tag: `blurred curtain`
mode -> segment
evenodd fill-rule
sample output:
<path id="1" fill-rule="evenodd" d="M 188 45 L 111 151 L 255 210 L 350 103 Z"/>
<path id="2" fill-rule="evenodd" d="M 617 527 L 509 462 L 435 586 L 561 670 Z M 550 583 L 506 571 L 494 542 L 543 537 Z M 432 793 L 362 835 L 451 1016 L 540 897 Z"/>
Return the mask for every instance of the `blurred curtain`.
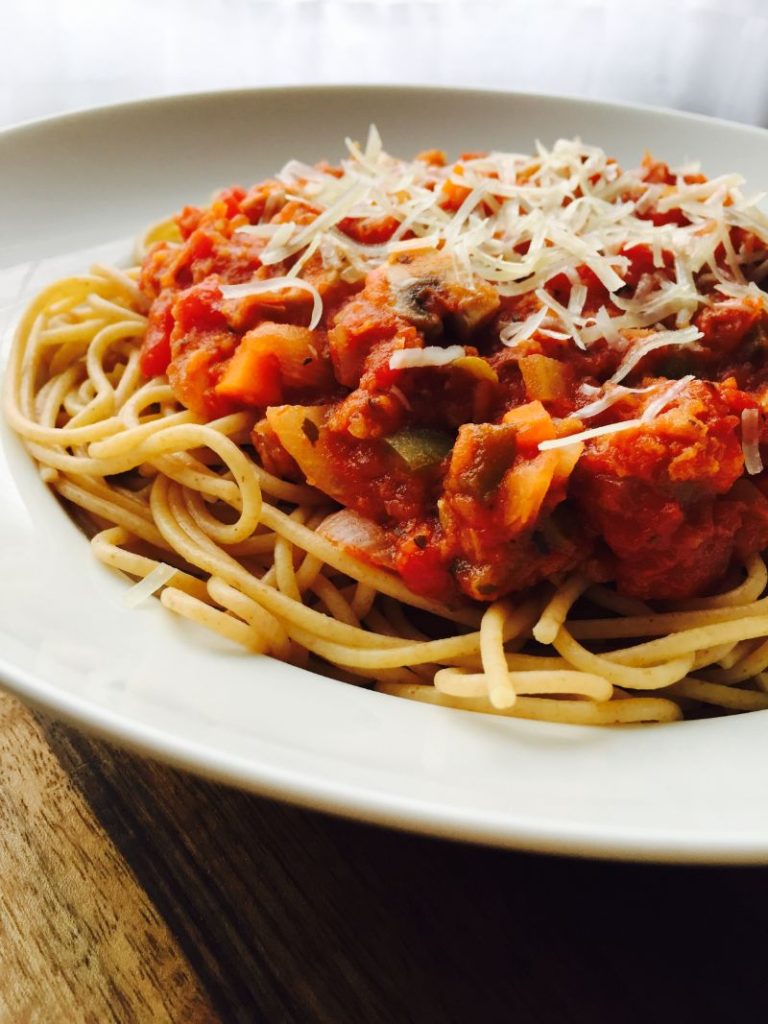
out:
<path id="1" fill-rule="evenodd" d="M 0 34 L 0 119 L 5 121 L 145 95 L 194 90 L 294 83 L 335 82 L 403 82 L 465 85 L 567 94 L 670 106 L 768 126 L 768 0 L 641 0 L 633 5 L 620 0 L 109 0 L 26 0 L 7 13 L 13 30 Z"/>

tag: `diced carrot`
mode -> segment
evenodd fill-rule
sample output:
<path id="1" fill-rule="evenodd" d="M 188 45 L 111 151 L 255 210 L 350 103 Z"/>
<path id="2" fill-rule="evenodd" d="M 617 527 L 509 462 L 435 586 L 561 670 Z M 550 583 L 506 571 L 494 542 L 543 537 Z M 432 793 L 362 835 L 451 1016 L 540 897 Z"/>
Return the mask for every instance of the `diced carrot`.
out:
<path id="1" fill-rule="evenodd" d="M 246 404 L 262 407 L 282 403 L 285 399 L 285 393 L 313 389 L 322 391 L 334 385 L 330 361 L 324 351 L 324 334 L 289 324 L 262 323 L 245 335 L 217 386 L 217 392 Z"/>
<path id="2" fill-rule="evenodd" d="M 457 211 L 470 193 L 471 189 L 457 184 L 450 180 L 446 180 L 442 185 L 440 191 L 440 205 L 445 209 L 451 211 Z M 464 169 L 460 164 L 456 164 L 452 169 L 452 174 L 459 176 L 464 176 Z"/>
<path id="3" fill-rule="evenodd" d="M 252 339 L 246 334 L 215 388 L 218 394 L 252 406 L 263 407 L 280 404 L 283 399 L 283 395 L 279 361 L 274 352 L 264 348 L 257 339 Z"/>
<path id="4" fill-rule="evenodd" d="M 537 400 L 510 410 L 504 416 L 502 422 L 514 425 L 517 430 L 517 448 L 522 451 L 536 449 L 541 441 L 552 439 L 556 436 L 554 424 L 549 414 L 541 403 Z"/>
<path id="5" fill-rule="evenodd" d="M 433 166 L 445 166 L 446 162 L 446 156 L 444 151 L 437 149 L 428 149 L 416 153 L 415 160 Z"/>

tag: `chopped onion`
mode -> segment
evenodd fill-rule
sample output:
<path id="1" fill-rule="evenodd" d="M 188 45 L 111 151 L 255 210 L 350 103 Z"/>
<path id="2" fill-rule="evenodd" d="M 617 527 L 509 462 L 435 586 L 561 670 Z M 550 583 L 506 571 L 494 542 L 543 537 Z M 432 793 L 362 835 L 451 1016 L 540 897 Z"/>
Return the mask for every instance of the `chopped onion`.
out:
<path id="1" fill-rule="evenodd" d="M 349 509 L 342 509 L 326 518 L 317 528 L 317 533 L 329 540 L 341 549 L 357 552 L 364 555 L 377 565 L 394 569 L 394 560 L 391 537 L 384 529 L 374 522 Z"/>

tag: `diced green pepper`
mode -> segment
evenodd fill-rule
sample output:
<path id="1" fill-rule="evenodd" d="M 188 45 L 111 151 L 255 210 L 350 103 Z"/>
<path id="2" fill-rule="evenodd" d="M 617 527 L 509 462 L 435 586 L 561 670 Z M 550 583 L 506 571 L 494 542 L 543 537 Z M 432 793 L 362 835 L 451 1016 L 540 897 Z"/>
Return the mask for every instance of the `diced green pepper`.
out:
<path id="1" fill-rule="evenodd" d="M 452 449 L 455 440 L 449 434 L 434 429 L 419 427 L 406 427 L 385 439 L 387 444 L 405 461 L 411 471 L 416 472 L 438 464 Z"/>

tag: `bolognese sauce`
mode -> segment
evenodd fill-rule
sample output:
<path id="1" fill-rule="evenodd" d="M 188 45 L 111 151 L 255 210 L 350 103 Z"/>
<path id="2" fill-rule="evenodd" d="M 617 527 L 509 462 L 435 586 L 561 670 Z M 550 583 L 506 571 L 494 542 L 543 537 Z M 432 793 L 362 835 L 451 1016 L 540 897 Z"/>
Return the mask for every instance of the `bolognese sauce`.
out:
<path id="1" fill-rule="evenodd" d="M 413 591 L 449 604 L 466 597 L 485 603 L 581 568 L 592 580 L 614 580 L 620 593 L 639 599 L 683 599 L 712 592 L 733 561 L 768 547 L 768 493 L 760 456 L 768 379 L 768 322 L 761 280 L 768 271 L 768 230 L 729 176 L 708 181 L 696 168 L 674 170 L 648 156 L 630 172 L 594 148 L 563 142 L 530 158 L 472 152 L 451 164 L 436 150 L 409 162 L 377 159 L 386 178 L 375 202 L 359 186 L 372 161 L 364 161 L 356 179 L 345 166 L 291 164 L 274 179 L 222 192 L 205 208 L 185 208 L 176 219 L 178 238 L 155 243 L 144 260 L 139 284 L 151 307 L 140 363 L 147 378 L 166 373 L 180 403 L 205 420 L 246 409 L 257 415 L 250 442 L 265 468 L 286 479 L 310 483 L 347 510 L 348 524 L 334 538 L 358 556 L 397 572 Z"/>

